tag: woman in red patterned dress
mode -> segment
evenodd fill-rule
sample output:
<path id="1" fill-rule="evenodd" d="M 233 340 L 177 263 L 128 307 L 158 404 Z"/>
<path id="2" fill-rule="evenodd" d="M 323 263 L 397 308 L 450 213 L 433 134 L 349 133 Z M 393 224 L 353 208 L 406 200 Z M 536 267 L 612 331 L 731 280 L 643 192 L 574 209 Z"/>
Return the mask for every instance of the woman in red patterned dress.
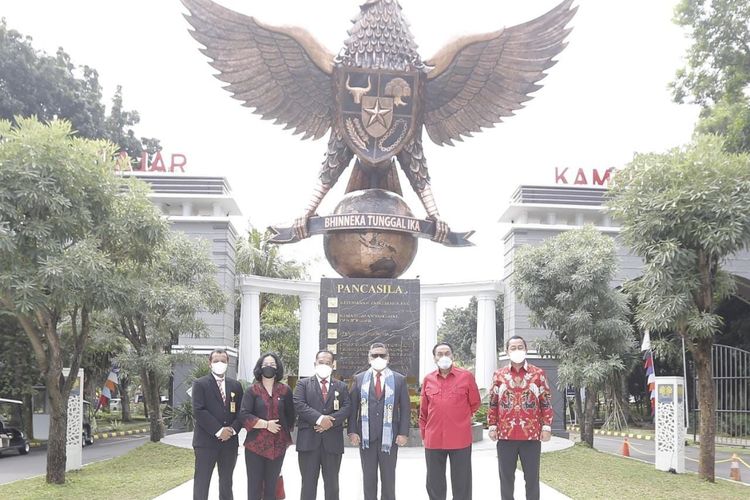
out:
<path id="1" fill-rule="evenodd" d="M 247 436 L 244 442 L 246 467 L 248 482 L 248 500 L 276 500 L 277 485 L 287 447 L 292 443 L 291 434 L 295 422 L 296 416 L 290 387 L 281 382 L 284 375 L 282 362 L 275 353 L 266 353 L 259 358 L 254 369 L 255 382 L 249 387 L 243 396 L 240 417 L 247 432 Z"/>

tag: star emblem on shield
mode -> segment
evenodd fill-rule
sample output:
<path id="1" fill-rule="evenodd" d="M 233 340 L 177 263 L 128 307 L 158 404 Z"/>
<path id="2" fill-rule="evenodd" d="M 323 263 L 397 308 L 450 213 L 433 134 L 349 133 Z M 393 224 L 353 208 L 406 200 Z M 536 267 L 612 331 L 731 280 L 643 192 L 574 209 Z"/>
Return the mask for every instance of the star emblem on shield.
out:
<path id="1" fill-rule="evenodd" d="M 417 105 L 419 94 L 420 76 L 419 72 L 399 72 L 345 67 L 338 69 L 338 97 L 337 101 L 338 115 L 346 142 L 358 155 L 373 163 L 385 162 L 396 155 L 411 138 L 416 129 Z"/>

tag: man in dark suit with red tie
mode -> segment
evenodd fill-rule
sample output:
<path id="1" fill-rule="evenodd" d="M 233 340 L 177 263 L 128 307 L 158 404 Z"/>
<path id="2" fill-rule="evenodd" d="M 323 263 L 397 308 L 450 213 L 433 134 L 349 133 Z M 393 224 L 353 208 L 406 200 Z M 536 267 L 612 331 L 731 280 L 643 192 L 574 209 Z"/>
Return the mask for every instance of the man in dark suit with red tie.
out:
<path id="1" fill-rule="evenodd" d="M 211 373 L 194 381 L 192 387 L 192 397 L 194 424 L 193 446 L 195 455 L 194 488 L 193 500 L 206 500 L 214 467 L 218 465 L 220 500 L 233 500 L 232 483 L 233 470 L 236 464 L 239 444 L 237 434 L 242 426 L 238 417 L 243 395 L 242 387 L 238 381 L 225 377 L 228 364 L 228 355 L 224 349 L 215 349 L 209 356 Z"/>
<path id="2" fill-rule="evenodd" d="M 398 447 L 407 445 L 410 422 L 410 402 L 406 380 L 403 375 L 388 368 L 389 356 L 387 348 L 383 343 L 375 343 L 370 346 L 369 355 L 370 369 L 356 375 L 350 395 L 352 401 L 353 409 L 348 420 L 348 433 L 352 444 L 360 447 L 360 454 L 363 476 L 364 496 L 365 500 L 395 500 L 396 467 Z M 378 498 L 378 474 L 381 479 L 381 494 Z"/>
<path id="3" fill-rule="evenodd" d="M 345 383 L 332 377 L 334 354 L 329 351 L 321 351 L 316 354 L 315 365 L 315 375 L 299 381 L 295 388 L 293 398 L 298 417 L 298 433 L 296 443 L 302 480 L 301 500 L 316 500 L 318 479 L 322 471 L 325 495 L 325 500 L 339 500 L 339 473 L 342 456 L 344 452 L 343 425 L 350 413 L 351 405 L 348 389 Z"/>

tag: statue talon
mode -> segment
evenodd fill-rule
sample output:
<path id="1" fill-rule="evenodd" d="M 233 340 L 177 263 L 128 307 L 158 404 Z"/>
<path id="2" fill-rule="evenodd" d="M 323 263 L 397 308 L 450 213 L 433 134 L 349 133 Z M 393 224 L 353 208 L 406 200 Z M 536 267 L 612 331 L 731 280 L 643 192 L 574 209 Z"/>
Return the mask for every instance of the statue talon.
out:
<path id="1" fill-rule="evenodd" d="M 299 241 L 305 239 L 309 237 L 308 225 L 309 215 L 305 214 L 303 216 L 296 218 L 293 225 L 293 229 L 296 237 Z"/>
<path id="2" fill-rule="evenodd" d="M 431 216 L 427 217 L 435 222 L 435 233 L 432 240 L 438 243 L 443 244 L 447 241 L 447 238 L 450 231 L 450 228 L 447 223 L 438 217 Z"/>

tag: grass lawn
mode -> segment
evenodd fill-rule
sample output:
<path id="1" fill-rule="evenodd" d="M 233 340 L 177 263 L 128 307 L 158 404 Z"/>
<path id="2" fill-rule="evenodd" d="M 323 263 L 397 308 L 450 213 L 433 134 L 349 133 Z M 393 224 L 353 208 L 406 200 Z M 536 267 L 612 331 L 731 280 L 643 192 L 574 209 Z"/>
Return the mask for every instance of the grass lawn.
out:
<path id="1" fill-rule="evenodd" d="M 158 443 L 148 443 L 120 457 L 86 466 L 82 470 L 67 473 L 65 485 L 47 485 L 43 477 L 24 480 L 0 486 L 0 498 L 11 499 L 75 499 L 79 500 L 100 499 L 151 499 L 179 485 L 192 478 L 194 467 L 194 456 L 192 450 L 175 447 Z"/>
<path id="2" fill-rule="evenodd" d="M 582 446 L 578 445 L 565 450 L 542 454 L 540 477 L 543 482 L 574 499 L 599 499 L 606 498 L 635 499 L 685 499 L 690 498 L 715 499 L 750 499 L 750 487 L 721 480 L 713 484 L 700 480 L 696 474 L 687 473 L 679 475 L 658 471 L 651 465 L 593 450 Z"/>

